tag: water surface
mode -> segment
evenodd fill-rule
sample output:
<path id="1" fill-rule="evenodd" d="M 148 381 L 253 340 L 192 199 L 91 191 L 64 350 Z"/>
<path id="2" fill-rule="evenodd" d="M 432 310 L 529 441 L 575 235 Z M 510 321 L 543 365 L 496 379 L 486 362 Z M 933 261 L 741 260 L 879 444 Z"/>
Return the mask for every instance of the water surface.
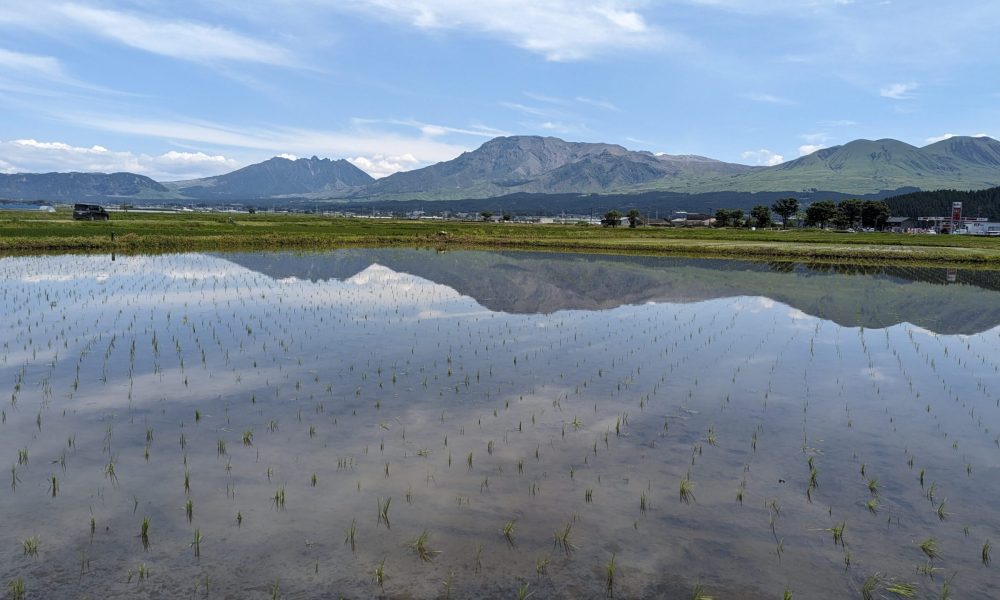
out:
<path id="1" fill-rule="evenodd" d="M 981 559 L 986 540 L 1000 541 L 1000 510 L 991 500 L 1000 494 L 1000 277 L 994 272 L 818 266 L 631 257 L 379 249 L 310 254 L 203 254 L 127 257 L 72 256 L 0 259 L 5 318 L 0 329 L 0 385 L 6 386 L 0 452 L 9 465 L 10 489 L 0 494 L 0 584 L 21 578 L 30 597 L 155 598 L 467 597 L 512 598 L 523 588 L 539 597 L 601 597 L 607 594 L 606 567 L 613 555 L 617 569 L 612 591 L 618 597 L 688 597 L 698 583 L 716 598 L 775 598 L 790 588 L 796 598 L 857 598 L 866 579 L 879 572 L 883 590 L 893 582 L 913 583 L 924 596 L 937 597 L 946 581 L 955 597 L 996 597 L 998 577 Z M 410 543 L 425 532 L 432 562 L 422 562 Z M 38 554 L 26 555 L 22 541 L 37 536 Z M 933 561 L 919 545 L 932 537 L 937 550 Z M 387 524 L 378 518 L 378 506 L 391 498 Z M 569 546 L 554 540 L 570 527 Z M 383 585 L 372 575 L 384 563 Z"/>

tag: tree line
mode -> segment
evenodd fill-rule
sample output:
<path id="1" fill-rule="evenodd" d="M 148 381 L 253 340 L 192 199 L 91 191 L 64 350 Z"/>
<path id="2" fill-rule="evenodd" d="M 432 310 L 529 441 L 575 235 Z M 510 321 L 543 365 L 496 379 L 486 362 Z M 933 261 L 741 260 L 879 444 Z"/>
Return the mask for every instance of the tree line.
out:
<path id="1" fill-rule="evenodd" d="M 967 217 L 983 217 L 993 220 L 1000 220 L 1000 186 L 989 189 L 974 191 L 943 190 L 911 193 L 889 198 L 885 201 L 894 214 L 902 216 L 916 217 L 927 216 L 949 216 L 951 212 L 951 206 L 953 202 L 963 202 L 963 215 Z"/>
<path id="2" fill-rule="evenodd" d="M 882 229 L 891 215 L 890 207 L 883 201 L 848 199 L 837 203 L 827 200 L 813 202 L 800 211 L 800 203 L 795 197 L 777 199 L 771 206 L 761 204 L 755 205 L 745 217 L 743 209 L 719 209 L 715 211 L 716 227 L 752 227 L 765 228 L 774 226 L 772 213 L 780 218 L 781 228 L 786 228 L 790 219 L 795 217 L 797 221 L 811 227 L 824 227 L 832 226 L 838 229 L 844 229 L 860 227 Z"/>

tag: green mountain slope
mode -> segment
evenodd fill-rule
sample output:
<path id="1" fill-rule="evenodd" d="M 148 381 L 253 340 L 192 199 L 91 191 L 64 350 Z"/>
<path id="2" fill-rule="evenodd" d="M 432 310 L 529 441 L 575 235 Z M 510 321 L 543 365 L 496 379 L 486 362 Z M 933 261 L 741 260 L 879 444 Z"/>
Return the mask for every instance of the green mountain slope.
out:
<path id="1" fill-rule="evenodd" d="M 630 191 L 663 190 L 689 192 L 727 191 L 750 192 L 775 191 L 803 192 L 817 190 L 829 190 L 853 194 L 865 194 L 910 187 L 926 190 L 943 189 L 974 190 L 1000 185 L 1000 142 L 986 137 L 956 137 L 920 148 L 892 139 L 853 141 L 844 145 L 823 149 L 795 160 L 749 173 L 722 178 L 710 178 L 679 182 L 666 179 L 631 187 Z"/>

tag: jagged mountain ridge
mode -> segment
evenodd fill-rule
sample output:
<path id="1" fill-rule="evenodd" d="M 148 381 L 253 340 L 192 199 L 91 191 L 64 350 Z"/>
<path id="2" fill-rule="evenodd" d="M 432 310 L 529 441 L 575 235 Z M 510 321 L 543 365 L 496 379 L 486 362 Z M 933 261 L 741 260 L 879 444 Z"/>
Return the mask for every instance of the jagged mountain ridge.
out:
<path id="1" fill-rule="evenodd" d="M 408 199 L 431 196 L 437 199 L 453 199 L 497 196 L 520 192 L 537 193 L 600 193 L 666 178 L 699 177 L 745 173 L 753 171 L 752 167 L 695 156 L 656 155 L 650 152 L 632 151 L 615 144 L 569 142 L 553 137 L 525 136 L 495 137 L 473 151 L 466 152 L 454 159 L 411 171 L 396 173 L 375 182 L 356 194 L 379 199 Z"/>
<path id="2" fill-rule="evenodd" d="M 371 176 L 345 159 L 320 159 L 315 156 L 309 159 L 303 158 L 293 160 L 282 157 L 275 157 L 260 163 L 254 164 L 220 176 L 184 181 L 165 183 L 166 187 L 188 198 L 236 200 L 311 195 L 341 195 L 376 181 Z"/>

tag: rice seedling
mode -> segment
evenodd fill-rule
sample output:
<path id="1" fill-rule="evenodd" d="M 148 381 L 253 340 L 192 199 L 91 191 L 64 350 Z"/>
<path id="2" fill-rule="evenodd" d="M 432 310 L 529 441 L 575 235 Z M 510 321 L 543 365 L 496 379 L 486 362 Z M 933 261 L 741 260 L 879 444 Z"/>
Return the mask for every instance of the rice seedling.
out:
<path id="1" fill-rule="evenodd" d="M 372 582 L 377 585 L 378 585 L 380 589 L 384 589 L 385 573 L 385 564 L 386 558 L 385 557 L 378 563 L 373 570 Z"/>
<path id="2" fill-rule="evenodd" d="M 8 584 L 8 589 L 11 600 L 24 600 L 26 597 L 26 586 L 24 580 L 20 578 L 12 579 Z"/>
<path id="3" fill-rule="evenodd" d="M 190 545 L 194 550 L 194 554 L 196 558 L 200 558 L 200 547 L 201 543 L 204 539 L 201 533 L 199 528 L 196 528 L 194 534 L 193 540 Z"/>
<path id="4" fill-rule="evenodd" d="M 352 519 L 351 525 L 346 531 L 345 544 L 349 544 L 353 553 L 356 549 L 356 543 L 357 523 L 355 519 Z"/>
<path id="5" fill-rule="evenodd" d="M 514 532 L 516 524 L 516 519 L 513 519 L 506 522 L 502 528 L 501 532 L 504 538 L 508 545 L 512 547 L 515 545 L 513 537 Z"/>
<path id="6" fill-rule="evenodd" d="M 614 593 L 614 589 L 618 568 L 616 560 L 616 554 L 612 553 L 610 560 L 606 563 L 604 571 L 605 575 L 605 589 L 607 597 L 613 597 Z"/>
<path id="7" fill-rule="evenodd" d="M 699 583 L 694 588 L 691 595 L 692 600 L 714 600 L 712 596 L 708 595 L 708 594 L 703 585 Z"/>
<path id="8" fill-rule="evenodd" d="M 640 496 L 640 513 L 645 514 L 647 510 L 648 498 L 645 492 L 643 491 Z"/>
<path id="9" fill-rule="evenodd" d="M 689 504 L 695 500 L 693 489 L 693 484 L 688 477 L 686 477 L 680 481 L 679 496 L 680 501 L 685 504 Z"/>
<path id="10" fill-rule="evenodd" d="M 384 523 L 387 529 L 391 529 L 389 518 L 389 510 L 392 498 L 388 497 L 384 501 L 381 497 L 377 497 L 377 526 Z"/>
<path id="11" fill-rule="evenodd" d="M 546 575 L 548 567 L 551 561 L 548 557 L 541 557 L 536 560 L 536 575 L 540 577 Z"/>
<path id="12" fill-rule="evenodd" d="M 951 578 L 950 578 L 942 583 L 942 586 L 938 595 L 938 600 L 951 600 L 951 590 L 950 586 L 951 582 Z M 953 574 L 952 578 L 955 576 Z"/>
<path id="13" fill-rule="evenodd" d="M 920 548 L 927 557 L 932 560 L 939 557 L 937 542 L 935 538 L 931 537 L 926 539 L 919 544 Z"/>
<path id="14" fill-rule="evenodd" d="M 946 512 L 945 508 L 947 499 L 943 499 L 938 505 L 936 511 L 937 517 L 938 515 L 939 520 L 943 521 L 947 519 L 950 513 Z"/>
<path id="15" fill-rule="evenodd" d="M 477 542 L 475 546 L 474 559 L 474 568 L 476 573 L 481 572 L 482 568 L 482 558 L 483 546 L 481 542 Z"/>
<path id="16" fill-rule="evenodd" d="M 425 529 L 420 535 L 409 543 L 409 547 L 414 550 L 420 560 L 424 562 L 432 562 L 436 554 L 440 553 L 440 551 L 436 551 L 431 549 L 428 544 L 429 540 L 429 534 Z"/>
<path id="17" fill-rule="evenodd" d="M 192 521 L 193 517 L 193 504 L 192 499 L 188 498 L 185 504 L 185 514 L 189 525 Z"/>
<path id="18" fill-rule="evenodd" d="M 870 498 L 866 503 L 866 507 L 869 512 L 873 515 L 878 515 L 879 503 L 877 498 Z"/>
<path id="19" fill-rule="evenodd" d="M 248 430 L 243 433 L 242 437 L 242 441 L 243 445 L 249 447 L 253 445 L 253 430 Z"/>
<path id="20" fill-rule="evenodd" d="M 844 545 L 844 531 L 846 526 L 846 522 L 841 522 L 841 523 L 830 528 L 828 528 L 823 530 L 832 533 L 835 545 Z"/>
<path id="21" fill-rule="evenodd" d="M 793 595 L 791 589 L 786 587 L 783 592 L 782 600 L 793 600 Z"/>
<path id="22" fill-rule="evenodd" d="M 144 550 L 148 550 L 149 546 L 149 531 L 151 519 L 147 516 L 148 517 L 143 517 L 140 528 L 140 536 Z"/>
<path id="23" fill-rule="evenodd" d="M 904 598 L 915 598 L 919 590 L 918 586 L 915 584 L 903 582 L 890 582 L 885 585 L 884 590 L 887 593 L 895 595 Z"/>
<path id="24" fill-rule="evenodd" d="M 32 536 L 22 541 L 23 551 L 24 556 L 37 557 L 40 543 L 38 536 Z"/>
<path id="25" fill-rule="evenodd" d="M 285 510 L 286 498 L 285 486 L 283 485 L 277 488 L 272 498 L 272 504 L 275 506 L 276 510 L 283 511 Z"/>
<path id="26" fill-rule="evenodd" d="M 877 593 L 883 582 L 883 574 L 876 572 L 864 580 L 861 589 L 861 593 L 863 600 L 875 600 Z"/>
<path id="27" fill-rule="evenodd" d="M 942 568 L 934 567 L 932 562 L 928 561 L 927 563 L 916 566 L 916 572 L 920 575 L 928 577 L 933 580 L 936 572 L 943 570 Z"/>
<path id="28" fill-rule="evenodd" d="M 118 478 L 116 472 L 115 466 L 115 462 L 113 460 L 108 462 L 104 471 L 106 479 L 107 477 L 115 487 L 118 483 Z"/>
<path id="29" fill-rule="evenodd" d="M 991 552 L 992 548 L 991 543 L 988 539 L 982 546 L 981 555 L 981 561 L 983 565 L 988 567 L 991 562 Z"/>

